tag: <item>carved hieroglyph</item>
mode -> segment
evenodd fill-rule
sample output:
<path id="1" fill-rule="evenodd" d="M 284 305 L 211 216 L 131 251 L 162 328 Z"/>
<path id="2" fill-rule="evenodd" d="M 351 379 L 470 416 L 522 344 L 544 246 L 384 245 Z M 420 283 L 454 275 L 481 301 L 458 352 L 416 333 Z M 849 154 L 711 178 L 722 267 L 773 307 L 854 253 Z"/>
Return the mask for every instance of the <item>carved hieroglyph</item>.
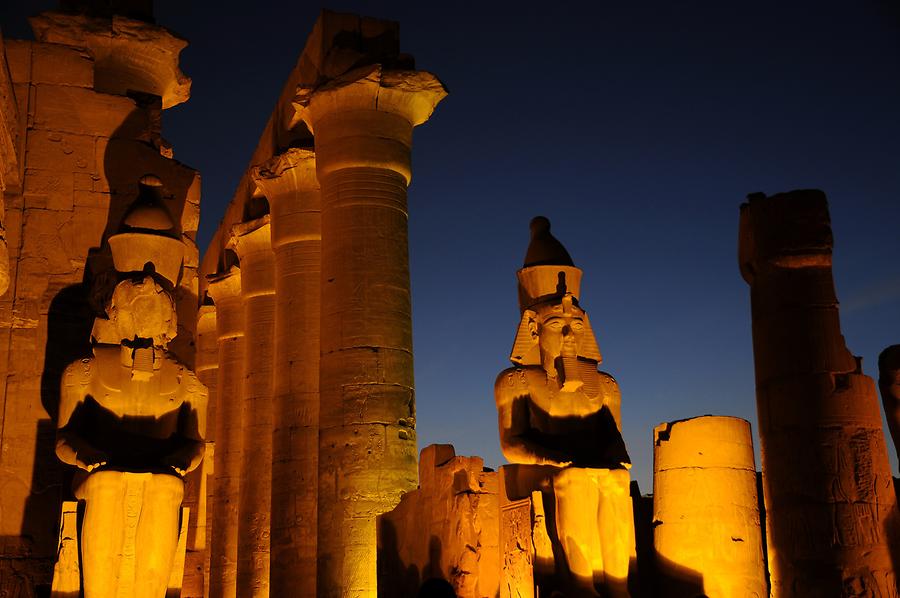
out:
<path id="1" fill-rule="evenodd" d="M 625 595 L 630 562 L 635 558 L 634 530 L 629 485 L 630 463 L 619 428 L 620 394 L 614 378 L 596 369 L 601 357 L 587 317 L 578 302 L 581 274 L 562 245 L 550 234 L 549 221 L 539 216 L 531 222 L 532 236 L 523 268 L 518 272 L 520 305 L 522 317 L 510 361 L 516 366 L 500 373 L 494 389 L 498 411 L 501 446 L 508 461 L 529 466 L 547 466 L 547 471 L 534 479 L 549 476 L 549 486 L 541 489 L 554 497 L 556 538 L 566 562 L 557 564 L 558 580 L 573 594 L 595 595 L 596 587 L 611 595 Z M 536 487 L 517 492 L 527 497 Z M 506 480 L 507 494 L 513 486 Z"/>
<path id="2" fill-rule="evenodd" d="M 701 591 L 708 596 L 728 596 L 752 598 L 766 598 L 768 594 L 765 572 L 757 493 L 756 475 L 750 426 L 747 421 L 733 417 L 705 416 L 658 425 L 654 431 L 653 537 L 658 567 L 664 575 L 675 578 L 695 575 L 702 587 L 671 583 L 665 578 L 658 579 L 653 596 L 693 598 Z"/>
<path id="3" fill-rule="evenodd" d="M 105 309 L 108 319 L 95 319 L 93 356 L 71 363 L 62 379 L 56 451 L 61 460 L 80 469 L 74 480 L 74 495 L 85 504 L 80 540 L 85 598 L 112 598 L 125 595 L 153 598 L 165 597 L 182 527 L 181 506 L 184 490 L 183 476 L 198 466 L 203 458 L 207 393 L 192 371 L 178 361 L 165 347 L 177 332 L 175 305 L 170 290 L 179 277 L 184 248 L 166 208 L 152 196 L 139 198 L 126 214 L 121 232 L 110 238 L 113 262 L 120 278 Z"/>
<path id="4" fill-rule="evenodd" d="M 897 555 L 898 524 L 897 505 L 873 379 L 862 374 L 860 361 L 849 352 L 842 337 L 832 274 L 832 236 L 826 198 L 822 191 L 808 190 L 774 195 L 753 194 L 741 207 L 739 260 L 742 276 L 750 284 L 755 372 L 772 594 L 775 598 L 842 595 L 857 596 L 897 596 L 892 554 Z"/>

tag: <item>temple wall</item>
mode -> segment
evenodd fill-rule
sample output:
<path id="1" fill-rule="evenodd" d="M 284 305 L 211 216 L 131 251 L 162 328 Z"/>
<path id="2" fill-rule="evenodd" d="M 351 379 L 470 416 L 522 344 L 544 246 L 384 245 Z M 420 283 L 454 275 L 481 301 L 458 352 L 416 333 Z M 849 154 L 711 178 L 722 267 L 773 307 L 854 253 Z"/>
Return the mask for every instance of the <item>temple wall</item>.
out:
<path id="1" fill-rule="evenodd" d="M 482 458 L 456 456 L 452 445 L 431 445 L 423 449 L 419 461 L 419 488 L 404 495 L 395 510 L 378 517 L 378 595 L 383 598 L 414 598 L 422 584 L 431 579 L 444 580 L 451 585 L 459 598 L 483 598 L 496 596 L 499 588 L 499 532 L 498 473 L 484 469 Z"/>
<path id="2" fill-rule="evenodd" d="M 71 362 L 89 354 L 92 320 L 110 290 L 111 257 L 103 241 L 117 229 L 125 209 L 137 195 L 139 178 L 153 173 L 163 181 L 163 196 L 187 244 L 184 275 L 176 291 L 180 334 L 170 347 L 184 363 L 192 364 L 198 254 L 194 239 L 199 219 L 199 175 L 171 158 L 171 149 L 159 135 L 161 99 L 145 96 L 131 98 L 94 91 L 94 62 L 90 50 L 61 44 L 4 39 L 5 63 L 0 63 L 0 70 L 8 70 L 17 115 L 15 136 L 21 184 L 5 186 L 5 226 L 9 255 L 9 287 L 0 299 L 0 461 L 0 595 L 49 585 L 56 548 L 61 500 L 69 495 L 69 474 L 54 454 L 56 414 L 61 372 Z"/>

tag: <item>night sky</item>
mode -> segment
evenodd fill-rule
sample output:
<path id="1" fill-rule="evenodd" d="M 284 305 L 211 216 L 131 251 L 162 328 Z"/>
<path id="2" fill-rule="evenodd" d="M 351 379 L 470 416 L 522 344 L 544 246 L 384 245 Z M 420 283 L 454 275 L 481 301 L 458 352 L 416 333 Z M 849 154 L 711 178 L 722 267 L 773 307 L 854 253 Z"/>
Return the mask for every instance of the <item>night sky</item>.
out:
<path id="1" fill-rule="evenodd" d="M 401 21 L 402 50 L 415 55 L 418 68 L 436 73 L 451 91 L 429 122 L 415 130 L 409 209 L 419 445 L 453 443 L 458 454 L 483 456 L 488 467 L 501 464 L 492 386 L 497 373 L 506 367 L 519 318 L 515 272 L 523 263 L 531 217 L 544 214 L 584 275 L 581 297 L 605 359 L 601 367 L 616 377 L 622 389 L 624 434 L 643 493 L 652 491 L 652 428 L 660 422 L 705 414 L 736 415 L 756 423 L 748 288 L 739 275 L 736 256 L 739 206 L 747 194 L 819 187 L 829 195 L 836 247 L 834 270 L 847 346 L 863 358 L 865 372 L 877 378 L 877 354 L 900 340 L 900 15 L 895 2 L 849 1 L 843 2 L 419 2 L 399 3 L 333 2 L 329 8 Z M 315 3 L 257 1 L 244 3 L 157 1 L 156 20 L 192 42 L 182 55 L 182 68 L 193 80 L 192 100 L 164 114 L 164 136 L 173 144 L 176 158 L 202 171 L 203 211 L 199 242 L 206 247 L 320 9 Z M 28 36 L 24 18 L 56 3 L 5 1 L 0 11 L 4 37 Z"/>

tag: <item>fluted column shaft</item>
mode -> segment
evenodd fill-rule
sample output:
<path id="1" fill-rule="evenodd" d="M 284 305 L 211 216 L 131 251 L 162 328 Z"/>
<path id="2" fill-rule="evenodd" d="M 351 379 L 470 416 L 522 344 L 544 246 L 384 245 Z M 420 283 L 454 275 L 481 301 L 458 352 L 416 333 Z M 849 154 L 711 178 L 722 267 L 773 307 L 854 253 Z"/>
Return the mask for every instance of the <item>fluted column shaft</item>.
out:
<path id="1" fill-rule="evenodd" d="M 212 505 L 213 521 L 210 546 L 210 573 L 209 598 L 236 598 L 236 581 L 238 550 L 238 513 L 241 479 L 240 467 L 243 439 L 242 420 L 245 349 L 245 316 L 241 288 L 241 270 L 235 267 L 224 274 L 211 279 L 208 292 L 215 302 L 216 312 L 216 329 L 218 346 L 217 395 L 220 399 L 210 404 L 216 404 L 215 431 L 216 448 L 214 455 L 214 488 L 215 500 Z"/>
<path id="2" fill-rule="evenodd" d="M 272 477 L 278 482 L 272 488 L 271 550 L 273 566 L 271 573 L 271 591 L 273 596 L 315 596 L 316 591 L 318 450 L 321 259 L 321 229 L 319 185 L 316 178 L 314 152 L 293 148 L 254 171 L 254 179 L 268 198 L 271 214 L 272 242 L 275 264 L 275 322 Z"/>
<path id="3" fill-rule="evenodd" d="M 268 598 L 270 588 L 270 529 L 272 470 L 272 430 L 273 424 L 272 401 L 275 290 L 274 283 L 274 257 L 272 253 L 269 219 L 268 215 L 255 221 L 239 224 L 233 228 L 230 244 L 240 260 L 242 272 L 242 295 L 244 303 L 246 330 L 245 335 L 246 351 L 242 417 L 243 421 L 243 448 L 241 462 L 241 483 L 238 537 L 237 593 L 239 598 Z"/>
<path id="4" fill-rule="evenodd" d="M 416 449 L 406 192 L 410 176 L 410 151 L 413 126 L 425 121 L 445 91 L 428 73 L 405 73 L 405 82 L 386 92 L 380 69 L 370 70 L 311 97 L 307 118 L 315 136 L 317 171 L 322 193 L 322 327 L 320 377 L 318 536 L 318 595 L 351 597 L 376 596 L 376 516 L 393 508 L 404 492 L 415 488 L 417 483 Z"/>
<path id="5" fill-rule="evenodd" d="M 197 335 L 197 346 L 195 362 L 195 369 L 198 379 L 208 388 L 209 396 L 207 411 L 207 434 L 205 440 L 204 461 L 202 467 L 201 496 L 205 496 L 202 544 L 199 529 L 197 535 L 197 545 L 203 547 L 204 558 L 203 565 L 203 596 L 209 596 L 210 549 L 211 533 L 214 518 L 213 514 L 214 494 L 214 473 L 216 414 L 218 374 L 218 359 L 219 359 L 216 309 L 215 305 L 201 305 L 198 312 Z"/>
<path id="6" fill-rule="evenodd" d="M 896 515 L 896 502 L 874 382 L 862 373 L 858 360 L 848 351 L 841 332 L 831 267 L 832 237 L 826 199 L 821 191 L 797 191 L 770 197 L 755 194 L 741 209 L 740 256 L 742 274 L 751 287 L 752 330 L 772 597 L 832 596 L 842 590 L 877 595 L 894 595 L 896 591 L 892 552 L 896 553 L 900 520 Z"/>

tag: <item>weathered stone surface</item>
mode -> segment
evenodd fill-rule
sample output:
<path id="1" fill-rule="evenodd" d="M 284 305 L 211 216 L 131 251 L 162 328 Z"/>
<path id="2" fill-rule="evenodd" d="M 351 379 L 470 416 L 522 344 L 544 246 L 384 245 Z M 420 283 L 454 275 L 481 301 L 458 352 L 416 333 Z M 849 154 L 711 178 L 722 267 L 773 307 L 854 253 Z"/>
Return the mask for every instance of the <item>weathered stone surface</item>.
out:
<path id="1" fill-rule="evenodd" d="M 240 501 L 241 459 L 243 440 L 242 426 L 243 416 L 243 384 L 245 369 L 245 312 L 241 289 L 241 270 L 233 267 L 209 281 L 208 291 L 216 306 L 216 329 L 218 349 L 217 388 L 220 399 L 216 407 L 214 479 L 213 526 L 211 532 L 209 597 L 214 598 L 235 598 L 238 554 L 238 512 Z"/>
<path id="2" fill-rule="evenodd" d="M 891 477 L 873 380 L 862 374 L 859 361 L 847 350 L 841 331 L 831 268 L 832 236 L 826 198 L 822 191 L 806 190 L 771 196 L 752 194 L 741 208 L 739 257 L 741 273 L 750 286 L 753 327 L 753 338 L 769 560 L 773 597 L 828 595 L 841 591 L 864 595 L 896 596 L 897 588 L 891 554 L 896 554 L 900 521 L 896 515 L 897 501 Z"/>
<path id="3" fill-rule="evenodd" d="M 268 598 L 270 589 L 270 570 L 273 424 L 272 397 L 274 366 L 275 308 L 274 257 L 272 250 L 270 218 L 267 214 L 262 218 L 234 226 L 230 244 L 241 263 L 241 291 L 245 313 L 245 375 L 243 389 L 243 439 L 241 453 L 241 477 L 238 531 L 237 596 Z"/>
<path id="4" fill-rule="evenodd" d="M 319 402 L 319 381 L 321 266 L 321 204 L 315 168 L 315 154 L 310 150 L 292 148 L 253 170 L 252 177 L 267 198 L 271 213 L 271 243 L 274 254 L 275 299 L 273 389 L 273 433 L 272 477 L 280 482 L 272 486 L 271 513 L 271 559 L 278 565 L 271 570 L 271 595 L 276 596 L 295 594 L 312 596 L 316 594 L 316 570 Z"/>
<path id="5" fill-rule="evenodd" d="M 496 596 L 499 588 L 499 514 L 497 474 L 484 468 L 481 457 L 456 457 L 452 445 L 432 445 L 422 450 L 419 462 L 419 488 L 405 494 L 396 508 L 378 517 L 378 597 L 412 598 L 419 595 L 421 585 L 430 579 L 447 580 L 459 598 L 484 598 Z"/>
<path id="6" fill-rule="evenodd" d="M 884 411 L 893 442 L 898 455 L 900 457 L 900 345 L 892 345 L 884 350 L 879 357 L 879 385 Z"/>
<path id="7" fill-rule="evenodd" d="M 699 593 L 709 596 L 766 596 L 768 592 L 765 571 L 752 440 L 749 422 L 731 417 L 706 416 L 686 420 L 661 424 L 654 430 L 654 462 L 653 529 L 656 557 L 660 570 L 653 596 L 695 596 Z M 683 578 L 697 576 L 701 587 L 670 582 L 680 574 Z"/>
<path id="8" fill-rule="evenodd" d="M 161 96 L 164 109 L 187 101 L 190 96 L 190 79 L 183 74 L 178 66 L 179 53 L 188 43 L 163 28 L 144 21 L 118 16 L 107 19 L 53 12 L 45 12 L 30 19 L 37 41 L 88 48 L 94 58 L 94 86 L 98 91 L 125 96 L 130 90 Z"/>

